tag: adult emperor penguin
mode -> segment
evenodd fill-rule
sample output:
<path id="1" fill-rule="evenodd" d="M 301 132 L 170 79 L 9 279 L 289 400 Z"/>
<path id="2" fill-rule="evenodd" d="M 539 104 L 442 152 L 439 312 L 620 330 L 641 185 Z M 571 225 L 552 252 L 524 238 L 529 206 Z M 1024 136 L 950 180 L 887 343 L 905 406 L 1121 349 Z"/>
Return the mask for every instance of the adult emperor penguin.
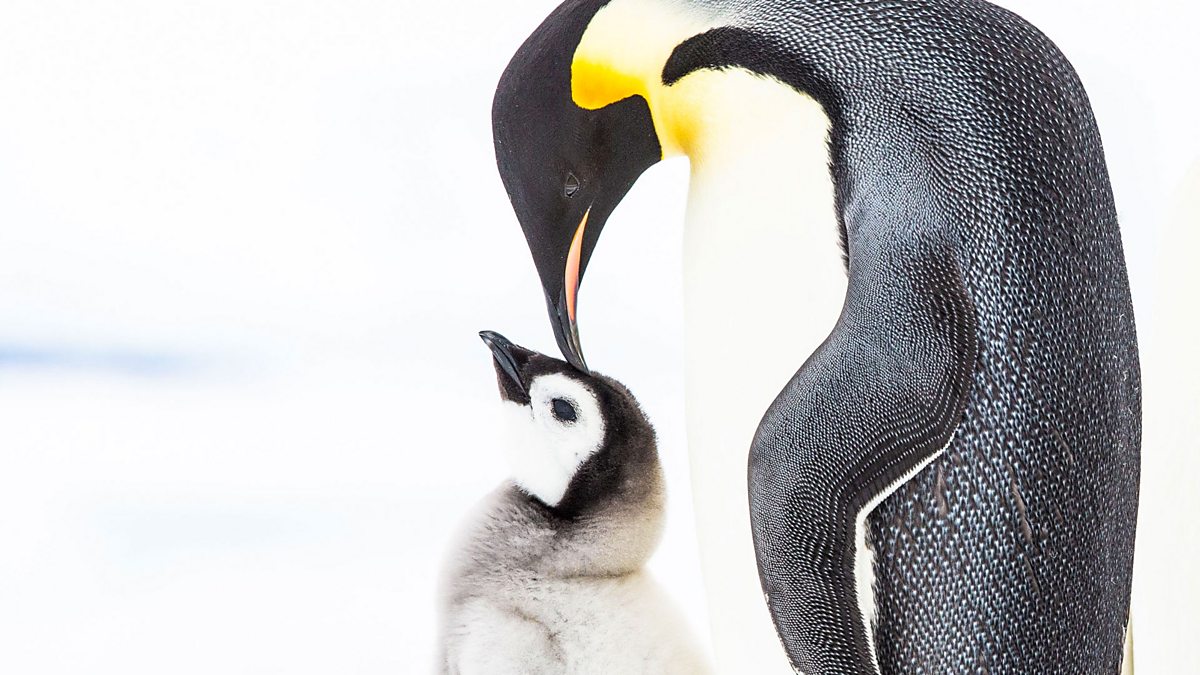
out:
<path id="1" fill-rule="evenodd" d="M 702 556 L 719 668 L 722 672 L 885 673 L 1114 673 L 1120 668 L 1127 623 L 1139 479 L 1140 380 L 1133 314 L 1117 220 L 1100 139 L 1084 90 L 1069 63 L 1047 38 L 1017 16 L 981 0 L 567 0 L 523 43 L 500 80 L 492 112 L 499 169 L 539 271 L 558 345 L 574 366 L 586 369 L 577 328 L 578 288 L 605 221 L 642 171 L 662 158 L 685 153 L 693 166 L 685 238 L 685 314 L 689 443 Z"/>
<path id="2" fill-rule="evenodd" d="M 663 481 L 652 427 L 627 387 L 605 376 L 580 372 L 562 361 L 518 346 L 489 330 L 480 334 L 493 353 L 498 383 L 510 428 L 506 450 L 513 476 L 484 501 L 452 554 L 444 588 L 443 641 L 438 672 L 447 675 L 663 675 L 703 675 L 710 671 L 676 610 L 642 567 L 657 545 L 664 517 Z"/>

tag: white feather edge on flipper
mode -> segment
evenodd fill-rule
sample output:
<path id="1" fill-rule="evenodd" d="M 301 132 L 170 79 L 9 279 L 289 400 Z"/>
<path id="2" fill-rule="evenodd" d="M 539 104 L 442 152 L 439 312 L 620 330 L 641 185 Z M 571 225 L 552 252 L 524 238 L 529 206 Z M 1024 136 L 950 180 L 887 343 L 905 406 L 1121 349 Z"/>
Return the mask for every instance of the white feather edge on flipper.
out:
<path id="1" fill-rule="evenodd" d="M 939 450 L 914 467 L 870 500 L 859 512 L 856 518 L 856 549 L 854 563 L 855 586 L 857 602 L 864 625 L 871 661 L 877 673 L 880 669 L 874 641 L 875 595 L 874 554 L 868 538 L 867 519 L 873 510 L 903 485 L 909 481 L 945 453 L 946 449 L 953 443 L 954 434 L 950 440 Z"/>

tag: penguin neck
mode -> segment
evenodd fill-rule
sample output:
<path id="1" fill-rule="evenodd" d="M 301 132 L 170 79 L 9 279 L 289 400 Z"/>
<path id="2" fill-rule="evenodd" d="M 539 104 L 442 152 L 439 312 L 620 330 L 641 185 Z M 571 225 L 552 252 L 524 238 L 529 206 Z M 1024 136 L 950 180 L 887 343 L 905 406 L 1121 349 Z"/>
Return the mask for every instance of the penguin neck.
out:
<path id="1" fill-rule="evenodd" d="M 660 466 L 656 462 L 645 468 L 640 478 L 646 489 L 641 495 L 625 495 L 596 504 L 577 517 L 567 518 L 552 513 L 545 507 L 534 503 L 519 488 L 509 487 L 496 518 L 488 526 L 492 532 L 504 531 L 509 542 L 519 542 L 525 545 L 514 552 L 515 563 L 558 578 L 599 577 L 617 577 L 636 573 L 642 569 L 653 553 L 662 535 L 665 512 L 665 496 Z M 531 529 L 540 532 L 541 536 L 528 537 L 526 533 Z M 516 517 L 510 510 L 515 507 Z"/>
<path id="2" fill-rule="evenodd" d="M 696 71 L 655 95 L 654 112 L 670 135 L 663 147 L 676 149 L 690 159 L 691 171 L 685 231 L 687 292 L 698 300 L 711 294 L 728 295 L 706 279 L 710 274 L 738 275 L 739 280 L 723 280 L 722 287 L 740 289 L 736 304 L 762 311 L 753 322 L 726 329 L 744 331 L 742 343 L 763 337 L 750 326 L 781 326 L 790 323 L 785 315 L 805 316 L 803 329 L 787 340 L 799 352 L 793 368 L 770 367 L 778 381 L 769 394 L 772 399 L 835 323 L 845 295 L 846 277 L 839 245 L 839 227 L 834 185 L 829 166 L 830 119 L 818 101 L 775 79 L 738 69 Z"/>
<path id="3" fill-rule="evenodd" d="M 822 106 L 812 98 L 775 79 L 741 69 L 697 70 L 670 87 L 663 87 L 651 94 L 651 105 L 666 157 L 676 154 L 686 155 L 691 161 L 693 194 L 710 181 L 738 181 L 736 193 L 723 198 L 767 204 L 772 214 L 785 215 L 807 206 L 795 203 L 801 198 L 820 209 L 823 221 L 835 218 L 833 181 L 829 170 L 829 134 L 831 123 Z"/>
<path id="4" fill-rule="evenodd" d="M 573 56 L 571 68 L 572 99 L 579 107 L 595 110 L 632 96 L 640 96 L 648 102 L 664 158 L 689 153 L 696 131 L 695 118 L 691 113 L 701 101 L 694 96 L 703 88 L 666 86 L 662 81 L 663 68 L 675 47 L 688 38 L 725 23 L 714 8 L 700 7 L 672 0 L 611 0 L 600 9 L 590 22 Z"/>

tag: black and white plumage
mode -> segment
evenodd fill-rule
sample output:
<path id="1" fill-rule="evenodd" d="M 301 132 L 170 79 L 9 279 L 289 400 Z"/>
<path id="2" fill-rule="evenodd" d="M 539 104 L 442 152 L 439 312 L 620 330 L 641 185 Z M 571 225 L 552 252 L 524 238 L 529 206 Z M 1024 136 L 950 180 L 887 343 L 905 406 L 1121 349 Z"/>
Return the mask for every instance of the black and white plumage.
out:
<path id="1" fill-rule="evenodd" d="M 664 491 L 653 429 L 630 392 L 621 384 L 602 375 L 581 373 L 565 362 L 517 346 L 496 333 L 480 334 L 492 351 L 511 438 L 504 444 L 513 474 L 504 484 L 482 502 L 450 555 L 443 585 L 442 644 L 437 671 L 449 675 L 598 675 L 608 673 L 705 673 L 709 670 L 675 609 L 643 567 L 658 543 L 663 521 Z"/>
<path id="2" fill-rule="evenodd" d="M 981 0 L 760 0 L 567 0 L 525 43 L 500 81 L 493 113 L 498 163 L 543 281 L 556 335 L 567 357 L 582 366 L 574 296 L 605 219 L 641 171 L 666 155 L 686 153 L 693 161 L 693 189 L 708 190 L 702 179 L 737 158 L 739 175 L 697 202 L 714 209 L 788 165 L 752 161 L 793 128 L 777 111 L 811 102 L 824 114 L 824 125 L 794 119 L 828 140 L 827 152 L 794 155 L 793 162 L 828 164 L 832 206 L 846 261 L 845 299 L 835 325 L 807 358 L 778 363 L 778 369 L 795 374 L 762 418 L 752 442 L 726 451 L 748 459 L 749 522 L 766 601 L 792 666 L 805 673 L 1117 672 L 1126 631 L 1138 493 L 1141 409 L 1137 343 L 1121 241 L 1100 138 L 1083 88 L 1067 60 L 1048 39 L 1018 16 Z M 689 208 L 689 219 L 735 232 L 762 218 L 789 218 L 791 210 L 712 216 Z M 790 311 L 787 281 L 758 289 L 777 315 Z M 740 93 L 764 91 L 766 105 L 743 105 Z M 766 320 L 740 337 L 751 353 Z M 797 250 L 791 273 L 804 276 L 808 251 Z M 566 195 L 564 176 L 580 184 Z"/>

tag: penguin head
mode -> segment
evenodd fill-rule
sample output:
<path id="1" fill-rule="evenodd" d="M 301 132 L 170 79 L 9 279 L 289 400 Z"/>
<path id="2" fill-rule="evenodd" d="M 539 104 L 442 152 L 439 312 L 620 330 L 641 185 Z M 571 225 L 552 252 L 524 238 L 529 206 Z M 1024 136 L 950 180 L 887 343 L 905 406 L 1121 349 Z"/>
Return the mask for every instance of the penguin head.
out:
<path id="1" fill-rule="evenodd" d="M 574 517 L 616 500 L 633 500 L 650 495 L 658 486 L 659 475 L 654 431 L 632 394 L 621 384 L 603 375 L 586 373 L 561 360 L 516 345 L 497 333 L 486 331 L 479 334 L 491 350 L 510 434 L 507 451 L 514 483 L 527 496 L 560 516 Z"/>
<path id="2" fill-rule="evenodd" d="M 574 53 L 588 25 L 607 0 L 569 0 L 556 9 L 517 51 L 499 81 L 492 109 L 494 142 L 500 174 L 532 253 L 542 285 L 558 347 L 574 367 L 586 370 L 576 323 L 576 293 L 600 233 L 610 214 L 642 173 L 663 156 L 646 98 L 632 93 L 598 107 L 582 107 L 572 98 Z"/>

